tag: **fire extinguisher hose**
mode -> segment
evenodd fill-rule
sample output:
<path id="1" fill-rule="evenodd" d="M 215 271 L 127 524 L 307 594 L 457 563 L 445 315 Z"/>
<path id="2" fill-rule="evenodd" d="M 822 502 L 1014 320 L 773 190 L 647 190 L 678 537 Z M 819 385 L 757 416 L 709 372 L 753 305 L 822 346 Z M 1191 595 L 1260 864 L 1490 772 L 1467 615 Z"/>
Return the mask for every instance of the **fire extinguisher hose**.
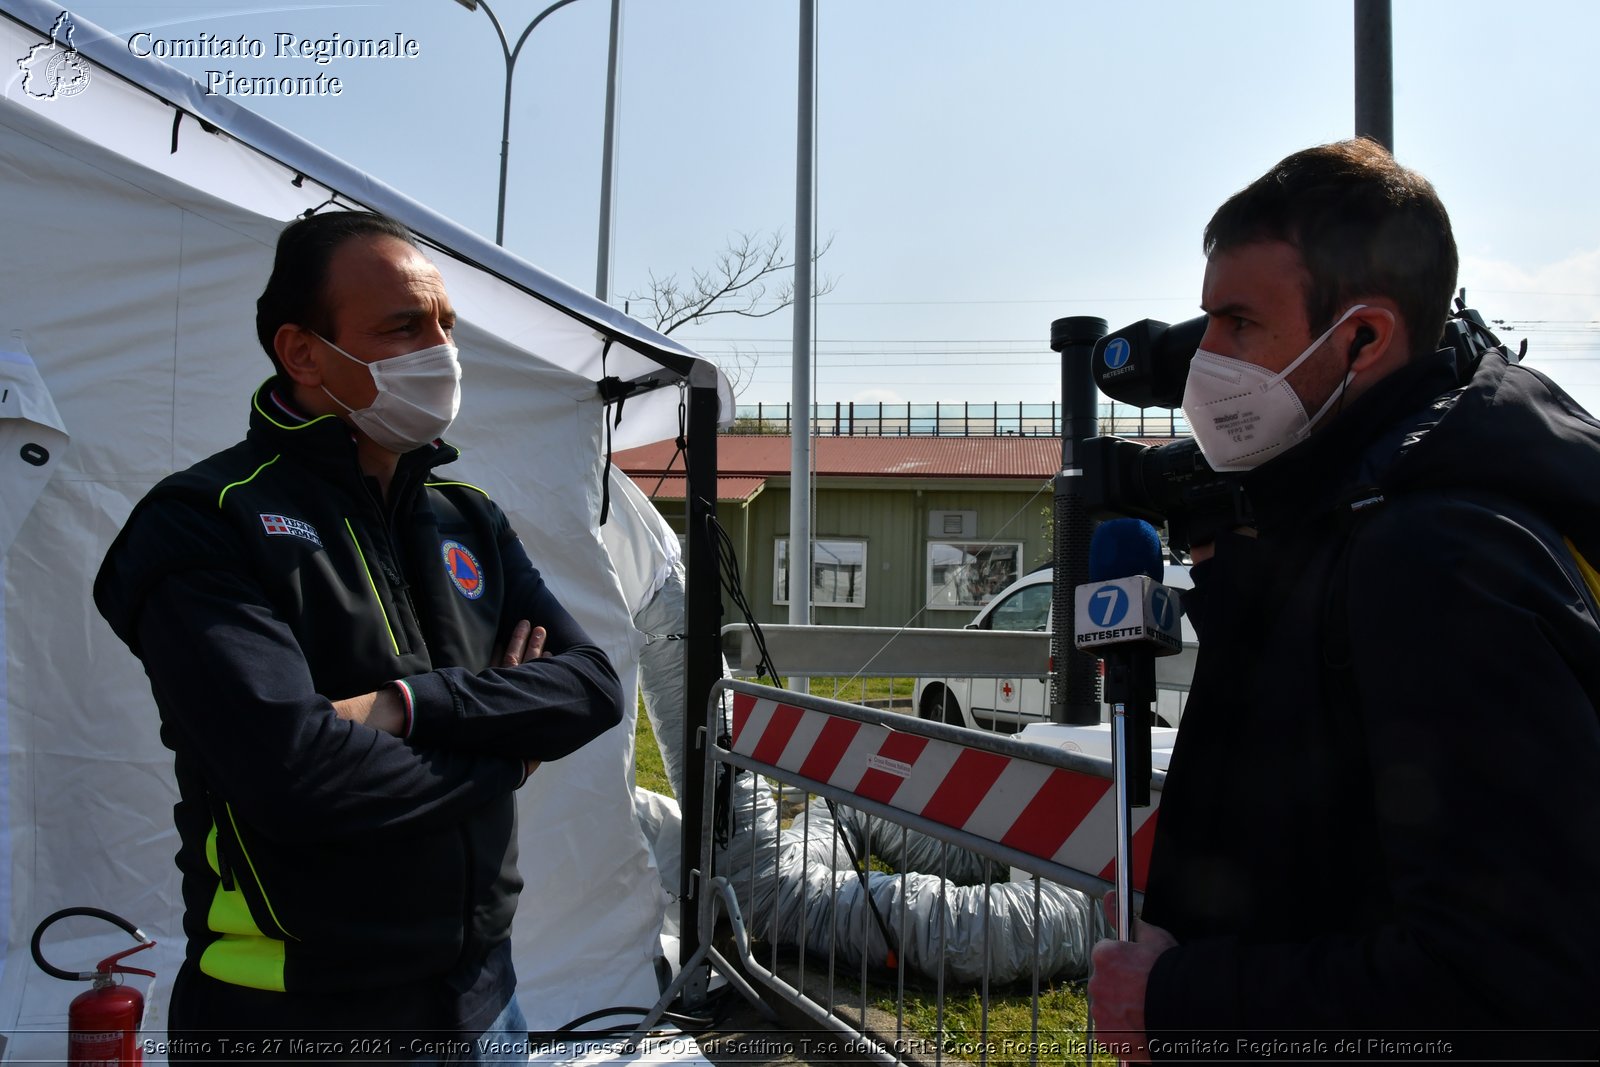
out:
<path id="1" fill-rule="evenodd" d="M 46 917 L 36 928 L 32 936 L 31 949 L 34 961 L 44 972 L 56 978 L 71 981 L 88 981 L 109 973 L 130 973 L 154 976 L 153 972 L 136 968 L 114 965 L 124 957 L 155 945 L 154 941 L 126 919 L 99 908 L 81 906 L 62 909 Z M 57 921 L 73 916 L 85 916 L 100 919 L 121 928 L 142 944 L 102 960 L 94 971 L 73 972 L 56 967 L 48 962 L 42 954 L 41 943 L 45 931 Z"/>

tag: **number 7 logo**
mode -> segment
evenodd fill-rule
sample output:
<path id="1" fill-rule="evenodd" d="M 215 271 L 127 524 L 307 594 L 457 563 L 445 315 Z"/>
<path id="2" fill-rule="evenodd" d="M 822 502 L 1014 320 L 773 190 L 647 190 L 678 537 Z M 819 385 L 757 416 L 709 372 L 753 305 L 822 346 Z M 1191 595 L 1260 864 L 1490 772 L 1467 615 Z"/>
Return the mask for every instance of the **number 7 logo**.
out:
<path id="1" fill-rule="evenodd" d="M 1122 620 L 1127 611 L 1128 597 L 1124 590 L 1114 585 L 1107 585 L 1095 591 L 1090 598 L 1090 618 L 1099 627 L 1112 627 Z"/>

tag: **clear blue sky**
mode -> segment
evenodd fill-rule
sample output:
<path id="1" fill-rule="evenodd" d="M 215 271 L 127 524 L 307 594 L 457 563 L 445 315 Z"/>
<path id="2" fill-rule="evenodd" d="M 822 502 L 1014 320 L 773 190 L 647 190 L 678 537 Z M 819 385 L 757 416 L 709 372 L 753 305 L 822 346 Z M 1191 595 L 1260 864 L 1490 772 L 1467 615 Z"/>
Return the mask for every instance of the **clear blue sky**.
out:
<path id="1" fill-rule="evenodd" d="M 1047 343 L 1052 318 L 1100 314 L 1114 327 L 1148 316 L 1174 321 L 1197 314 L 1201 231 L 1215 205 L 1291 150 L 1353 133 L 1353 18 L 1350 0 L 1083 3 L 1065 0 L 818 0 L 817 229 L 834 241 L 821 266 L 836 286 L 817 306 L 816 400 L 1045 401 L 1059 394 L 1059 366 Z M 1582 0 L 1394 0 L 1396 156 L 1433 179 L 1454 218 L 1470 302 L 1530 344 L 1530 360 L 1600 411 L 1600 216 L 1593 193 L 1600 164 L 1599 5 Z M 258 111 L 439 211 L 493 236 L 504 64 L 488 17 L 450 0 L 392 0 L 379 4 L 81 0 L 71 10 L 123 35 L 249 37 L 265 41 L 266 59 L 174 59 L 189 74 L 229 68 L 244 76 L 335 73 L 345 86 L 340 97 L 255 100 Z M 705 266 L 733 233 L 793 229 L 797 13 L 794 0 L 624 0 L 612 301 L 647 288 L 649 277 Z M 536 29 L 515 70 L 507 246 L 584 289 L 593 289 L 608 0 L 577 0 Z M 741 402 L 789 399 L 791 320 L 787 310 L 764 320 L 716 319 L 676 335 L 712 359 L 736 349 L 759 359 Z M 312 37 L 410 35 L 421 51 L 414 60 L 336 60 L 325 67 L 271 56 L 276 32 Z M 494 0 L 513 38 L 546 3 Z"/>

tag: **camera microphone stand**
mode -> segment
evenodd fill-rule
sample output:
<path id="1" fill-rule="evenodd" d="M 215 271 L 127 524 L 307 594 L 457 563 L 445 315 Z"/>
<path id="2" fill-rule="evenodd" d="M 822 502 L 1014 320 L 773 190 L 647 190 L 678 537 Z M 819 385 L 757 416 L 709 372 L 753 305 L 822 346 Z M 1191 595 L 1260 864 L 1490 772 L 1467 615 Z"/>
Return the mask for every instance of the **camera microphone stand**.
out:
<path id="1" fill-rule="evenodd" d="M 1152 756 L 1151 751 L 1152 704 L 1156 697 L 1154 652 L 1146 647 L 1109 648 L 1104 656 L 1106 671 L 1104 682 L 1105 700 L 1112 708 L 1111 723 L 1116 820 L 1116 849 L 1117 939 L 1132 941 L 1132 808 L 1150 806 Z"/>

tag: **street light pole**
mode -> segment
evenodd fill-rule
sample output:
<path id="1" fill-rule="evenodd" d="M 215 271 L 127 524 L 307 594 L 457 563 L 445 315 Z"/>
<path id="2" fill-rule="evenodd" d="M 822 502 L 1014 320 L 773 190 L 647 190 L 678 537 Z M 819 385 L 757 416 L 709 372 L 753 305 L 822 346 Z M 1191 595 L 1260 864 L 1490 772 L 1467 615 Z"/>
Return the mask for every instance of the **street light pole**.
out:
<path id="1" fill-rule="evenodd" d="M 799 0 L 795 252 L 792 294 L 793 338 L 791 393 L 791 458 L 789 548 L 789 624 L 811 625 L 811 566 L 813 557 L 810 506 L 811 466 L 811 328 L 813 208 L 813 156 L 814 152 L 815 0 Z"/>
<path id="2" fill-rule="evenodd" d="M 505 63 L 505 81 L 498 199 L 495 242 L 503 246 L 505 212 L 508 178 L 509 131 L 511 114 L 512 84 L 515 65 L 524 44 L 534 29 L 549 15 L 576 0 L 557 0 L 543 10 L 527 25 L 513 46 L 508 45 L 508 39 L 499 20 L 485 0 L 455 0 L 470 11 L 475 11 L 481 6 L 493 25 L 501 46 Z M 610 103 L 614 95 L 612 87 L 608 84 L 608 108 L 607 121 L 608 131 L 612 120 Z M 603 227 L 609 229 L 609 218 L 603 221 Z M 614 65 L 608 76 L 615 79 Z"/>
<path id="3" fill-rule="evenodd" d="M 600 220 L 597 256 L 595 297 L 603 302 L 609 302 L 611 225 L 613 216 L 612 197 L 616 108 L 616 90 L 621 14 L 621 0 L 611 0 L 601 182 Z"/>
<path id="4" fill-rule="evenodd" d="M 1390 0 L 1354 0 L 1355 97 L 1356 135 L 1371 137 L 1392 153 L 1394 149 L 1392 41 L 1392 17 Z"/>

